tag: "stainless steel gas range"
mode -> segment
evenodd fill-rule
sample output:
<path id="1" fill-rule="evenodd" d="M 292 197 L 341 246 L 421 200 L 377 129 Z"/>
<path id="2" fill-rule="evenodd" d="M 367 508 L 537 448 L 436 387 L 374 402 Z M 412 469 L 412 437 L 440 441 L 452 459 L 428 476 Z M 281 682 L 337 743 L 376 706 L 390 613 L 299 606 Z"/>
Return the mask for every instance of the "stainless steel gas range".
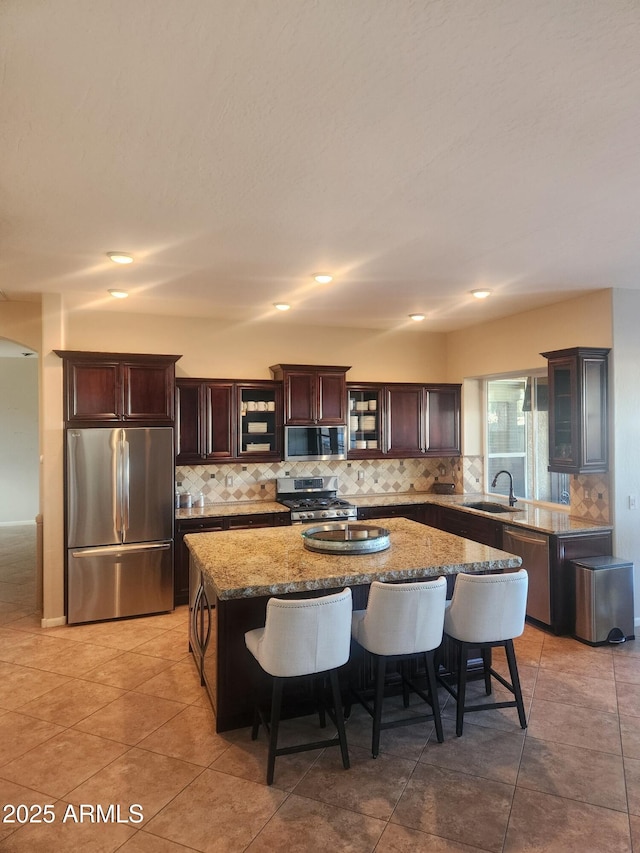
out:
<path id="1" fill-rule="evenodd" d="M 357 520 L 357 508 L 347 501 L 337 497 L 338 487 L 338 479 L 334 476 L 322 477 L 299 478 L 291 477 L 277 478 L 276 500 L 290 508 L 292 524 L 322 520 Z"/>

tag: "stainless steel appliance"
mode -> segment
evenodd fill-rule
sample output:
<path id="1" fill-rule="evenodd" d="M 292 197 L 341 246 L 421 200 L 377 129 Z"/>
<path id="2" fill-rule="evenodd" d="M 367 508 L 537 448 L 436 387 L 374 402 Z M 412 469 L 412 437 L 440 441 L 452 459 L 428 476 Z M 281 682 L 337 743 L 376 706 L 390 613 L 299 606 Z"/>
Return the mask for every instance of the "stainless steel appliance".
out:
<path id="1" fill-rule="evenodd" d="M 575 572 L 575 637 L 590 645 L 597 645 L 622 643 L 629 639 L 634 639 L 634 619 L 633 564 L 612 556 L 601 556 L 580 559 L 571 562 Z"/>
<path id="2" fill-rule="evenodd" d="M 173 428 L 169 427 L 94 428 L 67 430 L 66 464 L 67 619 L 70 624 L 172 610 L 173 606 L 173 566 L 174 470 Z"/>
<path id="3" fill-rule="evenodd" d="M 285 448 L 285 461 L 312 461 L 343 460 L 347 458 L 346 425 L 337 426 L 285 426 L 284 430 Z"/>
<path id="4" fill-rule="evenodd" d="M 549 536 L 526 529 L 505 525 L 503 529 L 503 538 L 502 549 L 507 552 L 518 555 L 522 558 L 522 567 L 527 570 L 529 578 L 526 615 L 547 625 L 551 625 L 551 600 L 550 575 Z"/>
<path id="5" fill-rule="evenodd" d="M 296 478 L 291 477 L 277 478 L 276 499 L 291 509 L 291 517 L 292 523 L 297 523 L 328 519 L 352 520 L 357 518 L 357 508 L 347 501 L 337 497 L 338 485 L 338 479 L 334 476 L 326 477 Z"/>

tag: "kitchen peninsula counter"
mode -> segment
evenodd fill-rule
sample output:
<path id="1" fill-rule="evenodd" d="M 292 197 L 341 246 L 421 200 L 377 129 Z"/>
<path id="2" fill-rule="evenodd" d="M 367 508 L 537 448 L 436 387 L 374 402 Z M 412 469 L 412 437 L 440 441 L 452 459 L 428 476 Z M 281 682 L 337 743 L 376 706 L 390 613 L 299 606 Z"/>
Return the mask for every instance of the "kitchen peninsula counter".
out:
<path id="1" fill-rule="evenodd" d="M 404 493 L 385 493 L 362 496 L 350 496 L 340 495 L 359 508 L 407 505 L 418 505 L 431 504 L 458 510 L 511 525 L 523 527 L 554 535 L 587 531 L 611 531 L 613 525 L 572 516 L 565 510 L 555 510 L 548 507 L 522 501 L 517 502 L 513 511 L 509 511 L 508 503 L 496 495 L 483 493 L 469 494 L 440 495 L 422 492 L 406 492 Z M 492 513 L 464 506 L 464 504 L 482 501 L 505 504 L 505 513 Z"/>
<path id="2" fill-rule="evenodd" d="M 184 538 L 190 553 L 190 647 L 215 712 L 217 732 L 248 725 L 252 718 L 252 685 L 250 675 L 251 660 L 244 643 L 244 632 L 264 625 L 267 600 L 272 596 L 311 596 L 348 587 L 352 589 L 354 609 L 366 608 L 369 585 L 374 580 L 395 581 L 432 578 L 459 573 L 516 570 L 521 564 L 520 557 L 402 518 L 377 519 L 376 524 L 389 530 L 391 544 L 387 550 L 375 553 L 352 555 L 323 554 L 306 550 L 300 533 L 309 527 L 297 526 L 191 534 Z"/>
<path id="3" fill-rule="evenodd" d="M 490 494 L 479 493 L 471 494 L 438 495 L 433 493 L 412 491 L 364 495 L 339 495 L 358 508 L 413 505 L 433 505 L 447 507 L 507 524 L 526 528 L 553 535 L 594 531 L 611 531 L 613 525 L 572 516 L 568 511 L 520 501 L 515 506 L 515 512 L 491 513 L 466 507 L 465 503 L 484 501 L 507 504 L 505 500 Z M 289 509 L 280 503 L 272 500 L 256 501 L 238 501 L 226 503 L 212 503 L 202 507 L 176 510 L 176 520 L 201 519 L 270 513 L 289 514 Z"/>

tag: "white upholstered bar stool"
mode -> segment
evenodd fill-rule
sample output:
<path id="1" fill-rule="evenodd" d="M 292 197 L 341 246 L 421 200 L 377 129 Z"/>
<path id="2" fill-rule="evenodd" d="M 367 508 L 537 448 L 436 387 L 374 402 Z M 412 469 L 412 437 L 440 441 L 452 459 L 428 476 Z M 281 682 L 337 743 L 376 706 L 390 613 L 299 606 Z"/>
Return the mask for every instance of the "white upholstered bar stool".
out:
<path id="1" fill-rule="evenodd" d="M 373 709 L 357 691 L 358 699 L 373 719 L 372 740 L 372 754 L 375 759 L 379 752 L 380 733 L 382 729 L 433 719 L 439 743 L 443 740 L 434 664 L 435 651 L 442 641 L 446 594 L 446 580 L 442 577 L 437 580 L 394 584 L 374 581 L 371 585 L 366 611 L 354 611 L 352 618 L 352 637 L 376 659 Z M 417 688 L 402 672 L 405 708 L 408 704 L 408 687 L 431 706 L 431 714 L 383 722 L 382 715 L 387 660 L 406 660 L 413 656 L 424 656 L 427 679 L 428 694 Z"/>
<path id="2" fill-rule="evenodd" d="M 267 603 L 265 626 L 245 633 L 245 642 L 248 649 L 265 672 L 273 677 L 271 711 L 268 723 L 258 707 L 251 738 L 256 739 L 261 721 L 269 733 L 269 747 L 267 769 L 267 785 L 273 783 L 276 756 L 336 745 L 340 746 L 344 768 L 349 769 L 349 762 L 342 703 L 336 670 L 348 662 L 350 651 L 350 635 L 352 604 L 351 589 L 345 588 L 342 592 L 309 599 L 270 599 Z M 337 728 L 337 737 L 281 748 L 277 747 L 283 687 L 286 680 L 303 676 L 326 676 L 330 679 L 334 712 L 328 711 Z M 324 725 L 324 708 L 320 713 L 320 722 Z"/>
<path id="3" fill-rule="evenodd" d="M 514 648 L 513 639 L 521 635 L 524 629 L 528 584 L 527 570 L 522 569 L 516 572 L 500 574 L 478 575 L 461 573 L 457 575 L 451 602 L 447 605 L 444 628 L 445 635 L 453 641 L 456 647 L 457 690 L 443 680 L 442 684 L 456 700 L 456 736 L 462 736 L 464 713 L 495 708 L 517 707 L 520 724 L 523 730 L 527 725 Z M 470 648 L 478 648 L 482 651 L 484 679 L 486 694 L 491 695 L 491 676 L 495 678 L 515 696 L 514 700 L 465 706 L 468 652 Z M 491 649 L 500 646 L 505 648 L 511 684 L 491 667 Z"/>

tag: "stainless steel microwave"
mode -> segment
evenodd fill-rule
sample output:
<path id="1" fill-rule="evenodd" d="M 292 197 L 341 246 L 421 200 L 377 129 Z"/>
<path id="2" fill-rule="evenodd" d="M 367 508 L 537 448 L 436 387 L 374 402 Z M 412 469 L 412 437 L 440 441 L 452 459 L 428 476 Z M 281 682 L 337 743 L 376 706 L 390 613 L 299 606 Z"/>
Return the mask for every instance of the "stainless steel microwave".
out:
<path id="1" fill-rule="evenodd" d="M 285 461 L 315 461 L 346 460 L 347 443 L 346 426 L 340 425 L 338 426 L 285 426 L 284 430 L 285 448 Z"/>

